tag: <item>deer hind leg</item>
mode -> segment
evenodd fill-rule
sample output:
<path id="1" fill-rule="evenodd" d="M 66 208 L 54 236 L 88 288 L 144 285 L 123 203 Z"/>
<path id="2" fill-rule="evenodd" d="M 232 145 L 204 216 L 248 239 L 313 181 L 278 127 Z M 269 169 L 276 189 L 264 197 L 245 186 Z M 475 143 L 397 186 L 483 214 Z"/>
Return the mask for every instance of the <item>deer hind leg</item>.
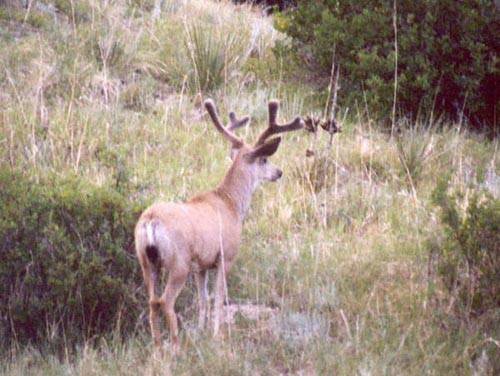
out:
<path id="1" fill-rule="evenodd" d="M 208 273 L 205 269 L 204 271 L 194 273 L 198 296 L 198 304 L 199 308 L 198 325 L 199 329 L 203 329 L 205 325 L 206 319 L 208 312 L 207 308 L 208 298 Z"/>
<path id="2" fill-rule="evenodd" d="M 158 268 L 150 263 L 146 258 L 141 258 L 140 263 L 149 299 L 149 321 L 152 335 L 155 346 L 158 347 L 161 345 L 161 334 L 159 326 L 158 317 L 160 306 L 160 300 L 156 296 L 155 291 L 157 290 L 158 276 Z"/>
<path id="3" fill-rule="evenodd" d="M 162 310 L 169 328 L 172 343 L 174 350 L 174 352 L 178 350 L 178 328 L 177 317 L 174 308 L 176 299 L 185 283 L 188 275 L 188 271 L 179 271 L 174 269 L 169 272 L 167 284 L 164 292 L 160 300 Z"/>
<path id="4" fill-rule="evenodd" d="M 213 335 L 214 337 L 218 336 L 219 332 L 223 308 L 223 302 L 226 295 L 227 289 L 227 285 L 226 281 L 228 272 L 232 264 L 232 261 L 224 260 L 225 262 L 220 261 L 217 267 L 217 274 L 215 286 L 214 313 L 214 318 Z"/>

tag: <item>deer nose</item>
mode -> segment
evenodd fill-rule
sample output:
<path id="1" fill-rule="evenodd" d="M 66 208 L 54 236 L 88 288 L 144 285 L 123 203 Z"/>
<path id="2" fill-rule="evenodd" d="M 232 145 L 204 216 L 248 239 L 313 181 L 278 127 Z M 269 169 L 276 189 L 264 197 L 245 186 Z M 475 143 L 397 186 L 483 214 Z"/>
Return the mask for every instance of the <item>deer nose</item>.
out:
<path id="1" fill-rule="evenodd" d="M 278 170 L 277 173 L 277 177 L 280 178 L 281 178 L 281 177 L 283 174 L 282 170 Z"/>

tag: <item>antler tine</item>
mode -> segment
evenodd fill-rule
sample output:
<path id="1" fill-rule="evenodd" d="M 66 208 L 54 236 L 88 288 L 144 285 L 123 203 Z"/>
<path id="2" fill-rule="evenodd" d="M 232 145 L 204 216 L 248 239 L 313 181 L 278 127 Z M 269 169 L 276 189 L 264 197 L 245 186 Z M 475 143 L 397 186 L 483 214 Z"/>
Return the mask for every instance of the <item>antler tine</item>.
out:
<path id="1" fill-rule="evenodd" d="M 271 100 L 268 105 L 269 119 L 269 123 L 268 128 L 261 133 L 255 145 L 256 146 L 263 144 L 266 140 L 266 139 L 275 134 L 280 133 L 301 129 L 304 125 L 301 117 L 297 117 L 292 121 L 283 125 L 280 125 L 276 122 L 279 104 L 279 102 L 275 100 Z"/>
<path id="2" fill-rule="evenodd" d="M 243 141 L 233 134 L 230 129 L 225 128 L 222 124 L 217 114 L 216 108 L 214 103 L 211 99 L 207 99 L 204 104 L 206 109 L 210 116 L 217 130 L 228 140 L 232 143 L 233 147 L 238 148 L 244 145 Z"/>
<path id="3" fill-rule="evenodd" d="M 250 119 L 250 117 L 249 116 L 245 116 L 242 118 L 238 120 L 235 113 L 230 111 L 229 115 L 230 123 L 227 128 L 228 130 L 232 131 L 246 125 Z"/>
<path id="4" fill-rule="evenodd" d="M 269 122 L 269 126 L 275 126 L 276 124 L 277 115 L 279 107 L 279 102 L 276 100 L 270 100 L 268 104 L 268 110 Z"/>

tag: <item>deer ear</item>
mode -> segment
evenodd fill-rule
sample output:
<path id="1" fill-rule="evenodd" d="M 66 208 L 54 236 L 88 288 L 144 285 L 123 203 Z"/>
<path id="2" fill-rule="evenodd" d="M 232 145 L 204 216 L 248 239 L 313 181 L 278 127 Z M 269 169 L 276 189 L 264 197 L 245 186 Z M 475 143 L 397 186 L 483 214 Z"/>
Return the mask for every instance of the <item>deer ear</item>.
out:
<path id="1" fill-rule="evenodd" d="M 255 148 L 249 153 L 246 156 L 249 162 L 253 162 L 256 158 L 263 157 L 271 156 L 272 155 L 276 152 L 281 141 L 281 137 L 277 137 L 270 140 L 259 146 Z"/>

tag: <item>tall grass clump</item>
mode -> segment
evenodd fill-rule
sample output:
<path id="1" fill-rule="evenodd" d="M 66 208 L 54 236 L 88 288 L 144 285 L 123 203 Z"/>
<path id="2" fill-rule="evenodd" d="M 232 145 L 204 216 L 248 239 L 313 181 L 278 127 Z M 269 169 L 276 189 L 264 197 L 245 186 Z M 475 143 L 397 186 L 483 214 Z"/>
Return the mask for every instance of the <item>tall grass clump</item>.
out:
<path id="1" fill-rule="evenodd" d="M 186 72 L 189 86 L 192 90 L 200 92 L 208 92 L 218 88 L 223 84 L 228 82 L 234 78 L 234 74 L 243 63 L 243 53 L 249 38 L 242 33 L 229 33 L 225 30 L 209 25 L 191 23 L 186 26 L 184 37 L 184 47 L 189 57 L 189 71 Z"/>
<path id="2" fill-rule="evenodd" d="M 64 14 L 70 21 L 74 24 L 82 23 L 90 21 L 92 12 L 92 8 L 93 2 L 86 0 L 82 1 L 64 0 L 54 0 L 53 3 L 57 10 Z"/>
<path id="3" fill-rule="evenodd" d="M 399 135 L 396 136 L 397 155 L 401 166 L 401 174 L 409 187 L 415 189 L 415 187 L 423 177 L 433 150 L 433 134 L 432 129 L 426 129 L 418 124 L 404 128 Z"/>
<path id="4" fill-rule="evenodd" d="M 269 53 L 269 48 L 277 37 L 275 30 L 243 6 L 241 12 L 233 12 L 226 2 L 220 3 L 197 1 L 173 2 L 178 5 L 167 11 L 155 24 L 152 30 L 145 34 L 139 54 L 139 65 L 154 76 L 165 82 L 170 84 L 183 91 L 187 89 L 190 93 L 211 92 L 222 87 L 226 89 L 229 84 L 242 76 L 241 69 L 251 56 L 263 56 Z"/>

